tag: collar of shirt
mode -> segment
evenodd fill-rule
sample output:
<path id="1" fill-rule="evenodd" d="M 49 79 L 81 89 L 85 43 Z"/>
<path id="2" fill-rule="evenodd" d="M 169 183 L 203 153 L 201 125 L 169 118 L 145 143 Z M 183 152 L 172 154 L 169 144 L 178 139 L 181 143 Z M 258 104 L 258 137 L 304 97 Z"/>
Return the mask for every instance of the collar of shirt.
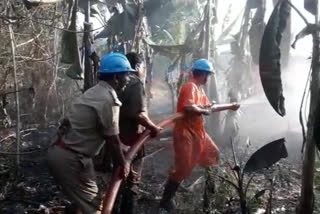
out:
<path id="1" fill-rule="evenodd" d="M 197 90 L 202 91 L 203 90 L 202 86 L 198 86 L 196 83 L 195 79 L 192 77 L 190 80 L 190 82 L 194 83 L 195 87 L 196 85 Z"/>
<path id="2" fill-rule="evenodd" d="M 101 81 L 101 80 L 97 83 L 107 89 L 111 90 L 115 90 L 109 85 L 111 84 L 109 84 L 105 81 Z"/>
<path id="3" fill-rule="evenodd" d="M 101 81 L 101 80 L 97 83 L 101 86 L 107 89 L 111 95 L 113 100 L 116 105 L 121 106 L 122 104 L 120 100 L 118 98 L 117 94 L 113 88 L 105 81 Z"/>

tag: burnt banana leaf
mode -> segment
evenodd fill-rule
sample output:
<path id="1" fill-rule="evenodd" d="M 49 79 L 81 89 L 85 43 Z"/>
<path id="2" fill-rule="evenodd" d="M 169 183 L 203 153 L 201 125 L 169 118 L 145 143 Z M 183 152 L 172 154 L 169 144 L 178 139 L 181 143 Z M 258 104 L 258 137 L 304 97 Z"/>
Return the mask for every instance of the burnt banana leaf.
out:
<path id="1" fill-rule="evenodd" d="M 284 116 L 286 112 L 285 113 L 284 99 L 282 86 L 281 73 L 281 65 L 280 61 L 281 57 L 281 53 L 280 49 L 282 34 L 286 28 L 287 22 L 290 12 L 290 8 L 287 1 L 279 1 L 275 7 L 266 27 L 264 33 L 261 44 L 259 63 L 260 69 L 260 75 L 263 88 L 267 98 L 271 105 L 274 109 L 279 115 Z"/>
<path id="2" fill-rule="evenodd" d="M 121 13 L 116 13 L 108 20 L 107 27 L 103 28 L 105 29 L 99 33 L 95 36 L 95 39 L 106 38 L 108 38 L 114 35 L 121 35 L 121 38 L 126 41 L 129 40 L 133 40 L 135 35 L 135 28 L 138 20 L 137 18 L 139 14 L 138 13 L 138 5 L 132 0 L 126 2 L 123 8 L 123 12 Z"/>
<path id="3" fill-rule="evenodd" d="M 318 0 L 304 0 L 304 8 L 309 12 L 314 15 L 316 15 L 316 14 L 318 7 Z"/>
<path id="4" fill-rule="evenodd" d="M 288 153 L 285 144 L 285 139 L 283 138 L 278 140 L 277 140 L 267 144 L 255 152 L 249 159 L 246 164 L 244 168 L 244 172 L 246 173 L 250 173 L 261 169 L 266 168 L 271 166 L 283 158 L 287 158 L 288 157 Z"/>
<path id="5" fill-rule="evenodd" d="M 23 0 L 23 2 L 25 6 L 28 10 L 32 8 L 32 7 L 36 7 L 39 6 L 40 2 L 31 2 L 27 0 Z"/>
<path id="6" fill-rule="evenodd" d="M 83 70 L 80 59 L 80 55 L 78 42 L 77 35 L 76 31 L 77 31 L 76 25 L 77 19 L 77 14 L 76 16 L 78 5 L 78 1 L 76 1 L 75 5 L 72 12 L 71 21 L 69 28 L 67 28 L 71 31 L 64 31 L 62 35 L 61 48 L 61 62 L 67 64 L 71 65 L 67 71 L 66 70 L 67 77 L 68 75 L 71 79 L 82 80 L 83 72 Z"/>
<path id="7" fill-rule="evenodd" d="M 184 48 L 184 45 L 161 45 L 151 44 L 150 41 L 145 40 L 146 43 L 154 50 L 155 54 L 159 54 L 163 56 L 167 56 L 169 58 L 174 58 L 178 56 Z"/>

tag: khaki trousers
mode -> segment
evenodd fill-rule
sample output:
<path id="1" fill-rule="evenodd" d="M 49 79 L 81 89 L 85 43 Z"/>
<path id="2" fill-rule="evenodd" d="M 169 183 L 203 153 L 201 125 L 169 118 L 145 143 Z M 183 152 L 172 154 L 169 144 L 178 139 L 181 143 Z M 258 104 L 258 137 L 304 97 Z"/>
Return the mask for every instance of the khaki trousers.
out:
<path id="1" fill-rule="evenodd" d="M 55 145 L 49 149 L 48 154 L 48 159 L 49 167 L 53 175 L 56 180 L 62 187 L 65 193 L 73 203 L 81 209 L 84 214 L 101 214 L 101 199 L 98 195 L 98 191 L 92 158 L 81 155 L 65 149 L 59 146 Z"/>

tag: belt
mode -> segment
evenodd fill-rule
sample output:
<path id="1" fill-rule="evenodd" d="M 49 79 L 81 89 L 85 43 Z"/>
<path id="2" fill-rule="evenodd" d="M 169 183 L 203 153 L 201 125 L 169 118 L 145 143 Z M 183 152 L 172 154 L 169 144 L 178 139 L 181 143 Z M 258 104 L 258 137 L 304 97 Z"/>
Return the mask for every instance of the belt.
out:
<path id="1" fill-rule="evenodd" d="M 55 145 L 60 147 L 61 148 L 62 148 L 76 154 L 85 156 L 86 157 L 90 157 L 73 149 L 69 147 L 65 144 L 61 138 L 62 137 L 58 137 L 58 139 L 56 141 Z"/>

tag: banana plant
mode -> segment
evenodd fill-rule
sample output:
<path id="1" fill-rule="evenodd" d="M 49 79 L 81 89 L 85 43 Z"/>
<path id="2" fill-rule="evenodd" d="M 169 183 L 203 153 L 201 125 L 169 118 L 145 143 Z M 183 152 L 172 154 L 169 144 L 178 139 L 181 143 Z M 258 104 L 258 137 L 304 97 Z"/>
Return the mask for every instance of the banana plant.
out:
<path id="1" fill-rule="evenodd" d="M 281 54 L 281 50 L 280 48 L 282 35 L 286 27 L 286 26 L 290 12 L 290 8 L 287 1 L 279 1 L 275 7 L 273 12 L 269 20 L 264 33 L 261 44 L 259 65 L 260 67 L 260 75 L 263 88 L 267 98 L 271 105 L 277 113 L 281 116 L 285 116 L 286 113 L 284 104 L 284 100 L 281 77 L 281 65 L 280 60 Z"/>
<path id="2" fill-rule="evenodd" d="M 232 172 L 232 179 L 224 176 L 219 176 L 219 178 L 232 186 L 236 191 L 238 195 L 242 214 L 246 214 L 250 213 L 249 204 L 255 199 L 257 199 L 264 195 L 266 191 L 270 191 L 270 197 L 272 197 L 272 189 L 274 181 L 274 178 L 270 179 L 270 188 L 263 189 L 257 192 L 253 197 L 249 197 L 248 190 L 255 176 L 254 173 L 262 169 L 271 167 L 273 165 L 283 158 L 287 158 L 288 154 L 285 144 L 285 140 L 286 139 L 282 138 L 267 144 L 262 147 L 255 152 L 251 156 L 243 167 L 238 163 L 235 151 L 232 142 L 232 149 L 234 162 L 232 166 L 229 162 L 228 164 Z M 268 207 L 270 208 L 272 204 L 268 203 Z M 250 141 L 246 144 L 250 145 Z M 271 201 L 269 198 L 269 202 Z"/>

